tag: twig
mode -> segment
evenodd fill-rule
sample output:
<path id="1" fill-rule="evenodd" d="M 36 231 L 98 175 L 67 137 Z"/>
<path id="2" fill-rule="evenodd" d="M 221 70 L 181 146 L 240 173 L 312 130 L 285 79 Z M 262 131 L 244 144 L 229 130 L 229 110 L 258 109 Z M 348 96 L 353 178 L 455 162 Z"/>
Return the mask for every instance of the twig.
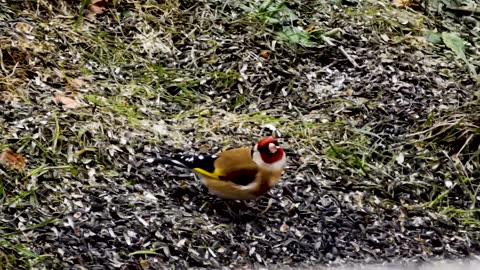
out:
<path id="1" fill-rule="evenodd" d="M 339 48 L 340 50 L 344 55 L 352 64 L 354 67 L 358 68 L 360 67 L 350 55 L 344 50 L 343 46 L 340 46 Z"/>
<path id="2" fill-rule="evenodd" d="M 476 204 L 477 200 L 477 196 L 480 188 L 480 184 L 478 185 L 477 186 L 475 193 L 473 195 L 473 199 L 472 203 L 470 207 L 470 209 L 473 209 L 471 210 L 475 209 Z"/>
<path id="3" fill-rule="evenodd" d="M 331 46 L 335 46 L 335 45 L 331 40 L 330 38 L 324 35 L 321 35 L 322 42 L 323 40 L 327 45 Z"/>
<path id="4" fill-rule="evenodd" d="M 460 154 L 467 145 L 471 139 L 472 139 L 474 135 L 472 134 L 471 134 L 464 144 L 459 151 L 458 151 L 456 155 L 459 156 Z"/>
<path id="5" fill-rule="evenodd" d="M 448 7 L 448 6 L 444 8 L 450 11 L 455 11 L 461 13 L 467 13 L 476 14 L 480 14 L 480 9 L 476 7 L 471 8 L 469 7 Z"/>
<path id="6" fill-rule="evenodd" d="M 0 49 L 0 65 L 2 69 L 5 73 L 6 74 L 8 74 L 8 72 L 4 65 L 3 60 L 3 54 L 1 48 Z"/>

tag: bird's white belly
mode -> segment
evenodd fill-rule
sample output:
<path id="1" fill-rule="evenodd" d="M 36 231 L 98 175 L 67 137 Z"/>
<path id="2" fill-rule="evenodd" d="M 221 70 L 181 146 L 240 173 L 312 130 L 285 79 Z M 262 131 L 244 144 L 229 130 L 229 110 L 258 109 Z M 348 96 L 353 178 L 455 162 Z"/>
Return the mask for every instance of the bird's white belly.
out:
<path id="1" fill-rule="evenodd" d="M 205 179 L 202 175 L 198 174 L 196 174 L 200 180 L 201 184 L 207 187 L 210 192 L 219 197 L 224 199 L 237 200 L 251 200 L 256 198 L 255 194 L 250 194 L 243 186 L 239 186 L 238 189 L 233 190 L 230 192 L 219 192 L 221 191 L 211 189 L 207 184 Z"/>

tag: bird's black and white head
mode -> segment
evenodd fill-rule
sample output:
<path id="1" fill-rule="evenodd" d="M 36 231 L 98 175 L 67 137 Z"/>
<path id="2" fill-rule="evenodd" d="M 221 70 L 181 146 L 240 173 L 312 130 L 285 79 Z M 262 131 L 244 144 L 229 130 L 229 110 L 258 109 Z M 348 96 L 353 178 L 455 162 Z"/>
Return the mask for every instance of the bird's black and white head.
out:
<path id="1" fill-rule="evenodd" d="M 255 163 L 261 168 L 266 170 L 273 171 L 280 170 L 284 168 L 286 164 L 286 155 L 282 147 L 275 138 L 271 137 L 267 137 L 259 140 L 257 144 L 253 147 L 252 152 L 252 157 Z"/>

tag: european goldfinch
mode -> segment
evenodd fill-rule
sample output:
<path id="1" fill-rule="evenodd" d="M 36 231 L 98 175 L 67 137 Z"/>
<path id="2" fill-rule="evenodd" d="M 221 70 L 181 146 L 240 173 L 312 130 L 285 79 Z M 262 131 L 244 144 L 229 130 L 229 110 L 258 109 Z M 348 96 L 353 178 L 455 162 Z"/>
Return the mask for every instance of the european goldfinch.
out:
<path id="1" fill-rule="evenodd" d="M 200 180 L 211 192 L 220 197 L 225 199 L 242 200 L 249 200 L 257 198 L 268 191 L 278 183 L 284 170 L 286 163 L 286 154 L 276 139 L 270 137 L 260 139 L 252 148 L 246 147 L 230 149 L 222 152 L 216 155 L 204 154 L 190 154 L 174 155 L 170 157 L 154 160 L 155 163 L 165 163 L 190 169 L 198 176 Z"/>

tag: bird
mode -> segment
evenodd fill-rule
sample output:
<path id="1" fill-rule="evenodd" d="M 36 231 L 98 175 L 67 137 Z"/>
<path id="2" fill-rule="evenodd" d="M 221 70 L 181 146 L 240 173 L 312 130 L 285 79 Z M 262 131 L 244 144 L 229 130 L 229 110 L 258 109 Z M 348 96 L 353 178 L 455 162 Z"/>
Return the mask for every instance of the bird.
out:
<path id="1" fill-rule="evenodd" d="M 232 148 L 216 154 L 195 153 L 177 154 L 151 160 L 150 162 L 167 164 L 188 169 L 194 173 L 208 190 L 220 198 L 234 200 L 253 200 L 263 195 L 276 185 L 280 180 L 285 168 L 287 159 L 284 149 L 274 137 L 264 137 L 251 147 Z"/>

